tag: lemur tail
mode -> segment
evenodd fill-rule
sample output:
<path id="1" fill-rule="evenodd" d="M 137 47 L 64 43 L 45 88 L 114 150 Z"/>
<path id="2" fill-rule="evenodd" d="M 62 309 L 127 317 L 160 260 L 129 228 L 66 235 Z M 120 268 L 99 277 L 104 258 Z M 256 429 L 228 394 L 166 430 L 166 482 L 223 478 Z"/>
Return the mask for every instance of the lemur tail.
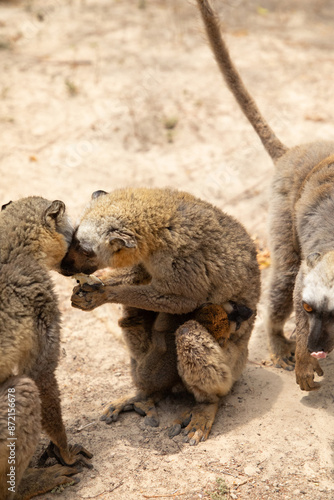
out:
<path id="1" fill-rule="evenodd" d="M 219 68 L 230 90 L 233 94 L 241 108 L 255 130 L 262 142 L 266 150 L 274 162 L 289 150 L 276 136 L 270 127 L 260 113 L 256 104 L 244 85 L 242 80 L 231 59 L 227 46 L 222 37 L 220 29 L 220 24 L 218 16 L 213 10 L 208 0 L 197 0 L 198 4 L 210 44 Z"/>

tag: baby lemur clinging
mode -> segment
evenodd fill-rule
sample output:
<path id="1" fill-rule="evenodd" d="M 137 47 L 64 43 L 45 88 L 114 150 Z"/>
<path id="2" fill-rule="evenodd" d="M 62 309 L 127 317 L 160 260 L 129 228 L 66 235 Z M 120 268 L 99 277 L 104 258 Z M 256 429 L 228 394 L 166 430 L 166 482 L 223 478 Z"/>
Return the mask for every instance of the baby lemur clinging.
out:
<path id="1" fill-rule="evenodd" d="M 248 92 L 231 60 L 227 47 L 221 35 L 218 18 L 212 9 L 208 0 L 197 0 L 211 46 L 221 72 L 228 86 L 260 138 L 265 148 L 275 163 L 276 173 L 273 181 L 270 212 L 270 225 L 272 268 L 267 326 L 272 356 L 274 362 L 285 368 L 292 367 L 295 344 L 284 336 L 283 327 L 294 306 L 296 317 L 296 381 L 304 391 L 318 388 L 319 384 L 314 381 L 314 371 L 319 375 L 323 373 L 317 360 L 326 356 L 334 347 L 334 301 L 333 297 L 334 267 L 334 246 L 333 231 L 334 209 L 334 142 L 317 142 L 299 146 L 289 149 L 280 142 L 262 116 Z"/>
<path id="2" fill-rule="evenodd" d="M 73 230 L 65 212 L 65 205 L 59 201 L 50 202 L 40 197 L 29 197 L 3 206 L 0 216 L 0 494 L 1 499 L 25 500 L 52 489 L 58 485 L 73 482 L 72 475 L 78 473 L 80 469 L 72 466 L 92 455 L 78 445 L 68 446 L 65 430 L 62 420 L 58 385 L 55 376 L 59 355 L 60 316 L 56 297 L 48 270 L 58 268 L 71 240 Z M 52 441 L 41 462 L 49 455 L 55 456 L 61 465 L 36 469 L 27 468 L 38 442 L 41 426 Z"/>
<path id="3" fill-rule="evenodd" d="M 97 192 L 83 214 L 68 253 L 62 264 L 63 273 L 69 275 L 79 272 L 90 273 L 107 266 L 113 268 L 100 274 L 103 284 L 77 286 L 72 296 L 72 305 L 88 311 L 107 302 L 123 304 L 123 317 L 120 322 L 131 356 L 133 380 L 138 389 L 138 393 L 111 404 L 104 417 L 109 422 L 115 419 L 120 411 L 131 408 L 147 416 L 147 422 L 157 426 L 157 415 L 154 404 L 166 390 L 170 390 L 180 379 L 189 391 L 194 394 L 199 405 L 172 428 L 171 433 L 175 435 L 187 421 L 190 443 L 195 444 L 208 436 L 217 411 L 219 398 L 228 393 L 235 381 L 239 378 L 247 360 L 248 343 L 256 315 L 250 317 L 249 309 L 255 312 L 260 293 L 260 282 L 255 247 L 251 239 L 241 224 L 212 205 L 183 192 L 169 189 L 118 189 L 111 193 Z M 240 312 L 239 330 L 232 324 L 232 334 L 224 307 L 233 323 Z M 214 323 L 221 324 L 222 338 L 214 333 Z M 238 312 L 232 311 L 233 302 Z M 206 303 L 214 304 L 201 308 Z"/>

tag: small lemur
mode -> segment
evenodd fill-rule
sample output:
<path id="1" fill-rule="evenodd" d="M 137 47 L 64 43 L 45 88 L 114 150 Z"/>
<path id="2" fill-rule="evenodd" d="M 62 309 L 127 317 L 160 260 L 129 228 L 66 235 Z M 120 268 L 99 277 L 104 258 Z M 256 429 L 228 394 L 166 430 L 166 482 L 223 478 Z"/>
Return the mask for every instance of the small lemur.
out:
<path id="1" fill-rule="evenodd" d="M 52 269 L 59 270 L 59 264 L 66 253 L 72 237 L 73 229 L 65 212 L 65 205 L 59 200 L 51 202 L 39 197 L 29 197 L 3 206 L 0 215 L 0 441 L 0 500 L 25 500 L 51 490 L 58 485 L 73 482 L 72 476 L 80 471 L 79 463 L 90 465 L 86 459 L 93 456 L 79 445 L 69 446 L 62 420 L 59 391 L 55 373 L 58 362 L 60 345 L 60 314 L 56 297 L 48 271 Z M 39 461 L 42 466 L 48 456 L 53 456 L 62 464 L 44 468 L 33 469 L 27 467 L 37 446 L 41 428 L 47 433 L 52 442 Z"/>
<path id="2" fill-rule="evenodd" d="M 292 369 L 294 365 L 294 350 L 296 379 L 302 390 L 310 391 L 319 388 L 319 383 L 314 381 L 314 371 L 319 375 L 324 374 L 317 359 L 324 358 L 334 347 L 334 241 L 332 236 L 334 215 L 334 142 L 321 141 L 289 148 L 282 144 L 261 115 L 255 103 L 245 87 L 232 61 L 227 47 L 221 35 L 218 17 L 211 7 L 209 0 L 197 0 L 198 5 L 212 50 L 225 81 L 274 162 L 276 170 L 272 185 L 270 213 L 270 228 L 272 267 L 267 324 L 271 354 L 274 363 L 284 368 Z M 286 338 L 283 331 L 284 325 L 291 313 L 293 306 L 296 314 L 296 343 Z"/>
<path id="3" fill-rule="evenodd" d="M 94 193 L 92 201 L 84 211 L 69 250 L 62 263 L 63 274 L 71 275 L 80 272 L 89 274 L 101 268 L 111 267 L 99 275 L 103 283 L 75 287 L 72 297 L 72 305 L 87 311 L 107 302 L 123 304 L 123 317 L 120 322 L 131 356 L 133 380 L 139 392 L 134 396 L 127 396 L 109 406 L 104 416 L 108 423 L 116 419 L 120 411 L 132 408 L 146 416 L 148 424 L 157 425 L 158 419 L 154 404 L 181 379 L 187 390 L 194 395 L 198 404 L 188 415 L 172 427 L 171 435 L 181 431 L 181 425 L 187 424 L 188 439 L 192 445 L 207 438 L 216 415 L 219 398 L 227 394 L 241 374 L 247 360 L 248 344 L 255 318 L 260 292 L 260 277 L 254 243 L 240 223 L 214 206 L 187 193 L 169 189 L 133 189 L 118 189 L 110 194 L 101 191 Z"/>

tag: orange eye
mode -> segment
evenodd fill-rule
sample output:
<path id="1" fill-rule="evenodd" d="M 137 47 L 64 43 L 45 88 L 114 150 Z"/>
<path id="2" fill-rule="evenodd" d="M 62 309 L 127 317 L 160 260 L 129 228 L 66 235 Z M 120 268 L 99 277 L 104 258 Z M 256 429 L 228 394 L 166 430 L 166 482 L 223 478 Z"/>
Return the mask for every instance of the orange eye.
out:
<path id="1" fill-rule="evenodd" d="M 309 304 L 305 303 L 303 303 L 304 310 L 309 313 L 310 313 L 314 310 L 313 309 Z"/>

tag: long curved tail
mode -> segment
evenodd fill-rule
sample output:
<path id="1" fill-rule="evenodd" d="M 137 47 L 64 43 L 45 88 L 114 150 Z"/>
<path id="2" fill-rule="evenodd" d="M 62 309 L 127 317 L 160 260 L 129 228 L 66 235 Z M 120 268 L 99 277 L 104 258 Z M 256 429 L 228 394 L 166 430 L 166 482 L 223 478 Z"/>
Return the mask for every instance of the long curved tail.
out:
<path id="1" fill-rule="evenodd" d="M 274 161 L 281 157 L 288 149 L 276 136 L 259 111 L 256 104 L 244 85 L 242 80 L 231 59 L 228 49 L 221 35 L 219 18 L 212 8 L 208 0 L 197 0 L 198 4 L 210 44 L 219 68 L 229 88 L 233 94 L 241 108 L 260 138 L 266 150 Z"/>

